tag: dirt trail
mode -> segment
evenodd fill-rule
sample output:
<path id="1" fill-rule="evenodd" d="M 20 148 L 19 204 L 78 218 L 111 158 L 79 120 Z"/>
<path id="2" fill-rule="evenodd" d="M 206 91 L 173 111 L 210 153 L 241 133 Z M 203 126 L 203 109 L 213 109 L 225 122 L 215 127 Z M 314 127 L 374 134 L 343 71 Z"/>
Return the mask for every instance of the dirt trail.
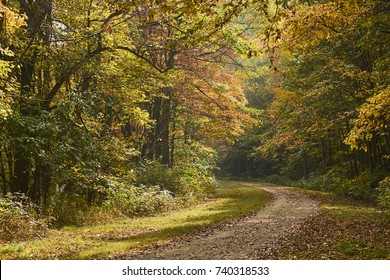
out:
<path id="1" fill-rule="evenodd" d="M 185 237 L 172 242 L 167 245 L 155 248 L 133 255 L 126 257 L 134 259 L 269 259 L 282 246 L 294 235 L 308 218 L 316 214 L 318 209 L 318 203 L 304 195 L 296 192 L 288 188 L 255 183 L 242 183 L 244 184 L 259 187 L 273 194 L 273 199 L 263 210 L 252 216 L 236 221 L 224 224 L 207 231 Z"/>

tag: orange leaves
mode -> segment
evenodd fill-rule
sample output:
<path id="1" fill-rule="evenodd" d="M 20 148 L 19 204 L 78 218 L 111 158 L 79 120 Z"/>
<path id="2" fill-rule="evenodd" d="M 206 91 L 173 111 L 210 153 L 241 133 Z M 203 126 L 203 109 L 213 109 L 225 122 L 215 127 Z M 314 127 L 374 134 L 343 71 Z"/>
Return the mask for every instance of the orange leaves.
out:
<path id="1" fill-rule="evenodd" d="M 242 133 L 245 123 L 250 121 L 249 115 L 242 110 L 246 101 L 240 84 L 237 78 L 232 74 L 228 73 L 228 69 L 216 64 L 206 62 L 194 61 L 194 63 L 189 64 L 192 69 L 188 69 L 180 75 L 176 75 L 175 88 L 176 86 L 176 97 L 182 105 L 183 118 L 193 118 L 198 120 L 199 128 L 197 132 L 197 136 L 203 139 L 216 140 L 231 140 L 236 136 Z"/>

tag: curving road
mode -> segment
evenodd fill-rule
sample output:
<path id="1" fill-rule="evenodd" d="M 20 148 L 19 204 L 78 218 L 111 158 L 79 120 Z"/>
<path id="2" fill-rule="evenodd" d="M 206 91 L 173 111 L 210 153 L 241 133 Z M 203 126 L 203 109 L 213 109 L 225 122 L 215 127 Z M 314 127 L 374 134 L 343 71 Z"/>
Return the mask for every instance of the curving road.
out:
<path id="1" fill-rule="evenodd" d="M 272 259 L 272 255 L 296 233 L 303 224 L 306 221 L 312 216 L 317 214 L 319 204 L 303 194 L 296 192 L 289 188 L 257 183 L 242 183 L 244 184 L 261 188 L 268 192 L 272 193 L 273 198 L 268 205 L 255 215 L 233 222 L 227 223 L 207 231 L 182 238 L 172 242 L 167 245 L 151 249 L 135 255 L 126 256 L 127 259 Z"/>

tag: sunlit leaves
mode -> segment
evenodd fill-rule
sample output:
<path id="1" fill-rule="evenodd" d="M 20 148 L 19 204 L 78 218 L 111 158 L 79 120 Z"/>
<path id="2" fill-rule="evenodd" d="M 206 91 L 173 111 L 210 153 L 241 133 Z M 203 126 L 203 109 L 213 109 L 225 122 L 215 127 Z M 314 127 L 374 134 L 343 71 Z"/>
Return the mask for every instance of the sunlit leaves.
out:
<path id="1" fill-rule="evenodd" d="M 1 5 L 1 29 L 7 31 L 0 36 L 0 76 L 1 80 L 0 119 L 2 125 L 0 151 L 1 185 L 3 191 L 23 191 L 38 201 L 48 203 L 47 194 L 56 194 L 58 199 L 66 200 L 67 194 L 78 203 L 84 199 L 91 203 L 104 191 L 107 176 L 122 176 L 142 158 L 160 161 L 172 167 L 173 163 L 182 164 L 176 154 L 189 149 L 189 143 L 212 143 L 219 141 L 231 141 L 243 132 L 242 128 L 252 120 L 244 107 L 246 100 L 242 93 L 242 86 L 233 72 L 236 61 L 236 51 L 245 55 L 249 48 L 240 33 L 243 28 L 226 27 L 252 1 L 184 1 L 180 0 L 158 1 L 130 1 L 70 0 L 52 1 L 8 1 L 9 7 Z M 202 153 L 203 146 L 196 155 L 207 158 L 213 151 Z"/>
<path id="2" fill-rule="evenodd" d="M 263 131 L 253 154 L 256 157 L 272 159 L 274 164 L 282 157 L 282 172 L 295 179 L 303 176 L 302 169 L 307 169 L 306 177 L 326 173 L 333 168 L 345 176 L 354 177 L 367 170 L 386 170 L 389 156 L 388 138 L 389 108 L 388 100 L 389 38 L 387 30 L 389 17 L 387 11 L 388 5 L 383 1 L 360 1 L 356 0 L 336 1 L 300 1 L 290 2 L 280 7 L 281 18 L 275 23 L 270 24 L 268 34 L 272 40 L 267 40 L 271 47 L 271 63 L 274 71 L 271 75 L 273 82 L 268 84 L 273 94 L 273 101 L 267 104 L 265 121 L 262 127 Z M 263 73 L 258 73 L 259 79 L 267 76 Z M 378 180 L 383 179 L 383 175 L 379 175 Z"/>
<path id="3" fill-rule="evenodd" d="M 187 73 L 182 72 L 181 78 L 176 85 L 178 89 L 177 96 L 183 103 L 183 113 L 189 118 L 194 118 L 198 120 L 199 130 L 195 136 L 207 140 L 231 140 L 242 133 L 242 129 L 245 125 L 245 122 L 250 122 L 250 116 L 242 109 L 247 101 L 242 92 L 240 82 L 231 74 L 227 73 L 225 69 L 215 64 L 202 62 L 193 61 L 191 65 L 192 71 Z"/>
<path id="4" fill-rule="evenodd" d="M 353 127 L 345 141 L 348 144 L 354 149 L 362 149 L 366 151 L 369 143 L 377 136 L 389 136 L 390 112 L 390 88 L 387 87 L 368 99 L 368 102 L 363 104 L 358 110 L 359 114 L 357 119 L 353 123 Z"/>
<path id="5" fill-rule="evenodd" d="M 358 17 L 372 9 L 375 1 L 366 1 L 364 2 L 356 0 L 350 0 L 346 1 L 324 1 L 314 5 L 308 3 L 300 4 L 296 4 L 290 7 L 282 27 L 283 33 L 283 41 L 285 45 L 302 52 L 318 45 L 324 40 L 328 40 L 342 32 L 348 31 L 358 18 Z"/>

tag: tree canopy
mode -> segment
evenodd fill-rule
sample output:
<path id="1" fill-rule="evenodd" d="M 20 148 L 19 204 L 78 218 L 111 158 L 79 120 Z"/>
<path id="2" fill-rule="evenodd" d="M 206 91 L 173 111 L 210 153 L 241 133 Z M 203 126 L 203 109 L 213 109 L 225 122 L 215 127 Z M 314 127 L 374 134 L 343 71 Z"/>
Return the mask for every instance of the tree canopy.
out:
<path id="1" fill-rule="evenodd" d="M 268 38 L 271 42 L 271 69 L 255 75 L 256 79 L 250 78 L 250 96 L 260 96 L 263 104 L 252 104 L 263 110 L 261 126 L 248 133 L 252 139 L 248 147 L 248 136 L 238 142 L 237 146 L 244 145 L 245 153 L 238 158 L 230 159 L 232 169 L 236 169 L 235 174 L 247 174 L 266 177 L 274 174 L 292 180 L 301 180 L 301 184 L 308 184 L 318 188 L 331 189 L 361 197 L 366 197 L 378 187 L 378 183 L 388 175 L 389 167 L 389 41 L 389 4 L 385 1 L 292 1 L 273 10 L 281 16 L 271 29 L 273 34 Z M 236 166 L 240 162 L 247 161 L 246 165 Z"/>
<path id="2" fill-rule="evenodd" d="M 172 0 L 163 1 L 37 0 L 2 0 L 0 6 L 0 185 L 3 196 L 12 193 L 24 193 L 44 210 L 60 219 L 60 204 L 76 208 L 123 202 L 119 197 L 140 197 L 147 192 L 162 195 L 165 190 L 173 197 L 202 196 L 210 190 L 218 159 L 222 175 L 255 177 L 280 176 L 293 180 L 321 178 L 338 185 L 337 189 L 363 196 L 367 187 L 374 189 L 389 173 L 389 3 L 381 0 L 284 1 L 224 0 L 194 1 Z"/>

